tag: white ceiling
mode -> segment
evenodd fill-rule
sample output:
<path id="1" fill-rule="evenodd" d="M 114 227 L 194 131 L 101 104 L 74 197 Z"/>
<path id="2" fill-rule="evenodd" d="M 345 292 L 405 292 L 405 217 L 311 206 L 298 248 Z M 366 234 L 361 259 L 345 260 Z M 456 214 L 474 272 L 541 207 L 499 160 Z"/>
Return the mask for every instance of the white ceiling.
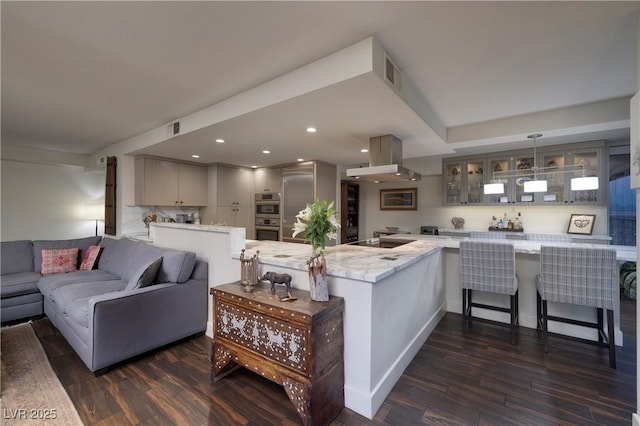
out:
<path id="1" fill-rule="evenodd" d="M 458 142 L 469 152 L 481 145 L 484 150 L 523 143 L 528 133 L 548 130 L 555 143 L 595 139 L 628 140 L 628 128 L 594 116 L 589 131 L 538 127 L 535 113 L 629 96 L 636 92 L 638 22 L 639 2 L 133 2 L 5 2 L 0 3 L 2 47 L 2 143 L 74 153 L 90 154 L 238 95 L 371 36 L 380 41 L 415 87 L 415 95 L 432 108 L 452 136 L 458 128 L 479 136 L 459 140 L 449 137 L 439 138 L 425 121 L 368 76 L 355 78 L 242 115 L 137 151 L 184 159 L 197 152 L 204 163 L 219 162 L 246 165 L 274 165 L 302 158 L 349 164 L 367 161 L 367 154 L 359 153 L 370 137 L 391 132 L 405 141 L 404 157 L 411 158 L 451 152 Z M 500 121 L 516 116 L 519 127 L 501 131 Z M 487 123 L 498 123 L 491 137 L 481 134 Z M 320 130 L 312 136 L 303 131 L 311 122 Z M 228 141 L 222 146 L 211 139 L 222 136 Z M 260 150 L 269 148 L 273 153 L 266 157 Z"/>

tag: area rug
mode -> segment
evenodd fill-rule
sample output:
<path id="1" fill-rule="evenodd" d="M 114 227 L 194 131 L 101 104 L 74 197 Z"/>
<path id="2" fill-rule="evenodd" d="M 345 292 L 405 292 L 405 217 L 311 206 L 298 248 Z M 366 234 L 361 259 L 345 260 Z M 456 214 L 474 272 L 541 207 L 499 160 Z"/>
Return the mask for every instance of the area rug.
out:
<path id="1" fill-rule="evenodd" d="M 49 363 L 44 350 L 34 332 L 30 323 L 25 323 L 1 329 L 0 356 L 1 365 L 0 424 L 5 425 L 83 425 L 76 410 Z"/>

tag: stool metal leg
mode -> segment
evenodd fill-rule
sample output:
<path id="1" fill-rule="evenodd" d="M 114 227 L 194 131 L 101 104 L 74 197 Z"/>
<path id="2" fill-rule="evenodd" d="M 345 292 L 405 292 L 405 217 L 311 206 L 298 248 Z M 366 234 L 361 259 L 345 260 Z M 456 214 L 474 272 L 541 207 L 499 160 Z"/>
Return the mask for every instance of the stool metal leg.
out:
<path id="1" fill-rule="evenodd" d="M 467 289 L 462 289 L 462 300 L 463 304 L 462 309 L 462 329 L 465 334 L 468 330 L 467 317 Z"/>
<path id="2" fill-rule="evenodd" d="M 609 364 L 610 368 L 616 369 L 616 359 L 615 340 L 614 319 L 613 310 L 607 309 L 608 334 L 609 354 Z"/>
<path id="3" fill-rule="evenodd" d="M 547 301 L 543 299 L 542 304 L 542 326 L 543 340 L 543 344 L 544 352 L 547 353 L 549 352 L 548 345 L 548 332 L 547 309 Z"/>
<path id="4" fill-rule="evenodd" d="M 598 334 L 598 342 L 602 344 L 604 341 L 603 336 L 604 338 L 604 326 L 603 313 L 603 309 L 601 308 L 597 308 L 597 314 Z"/>
<path id="5" fill-rule="evenodd" d="M 510 296 L 510 341 L 512 345 L 516 343 L 516 338 L 517 304 L 517 291 L 515 294 Z"/>
<path id="6" fill-rule="evenodd" d="M 536 329 L 539 333 L 542 329 L 541 323 L 542 321 L 542 300 L 541 296 L 539 292 L 536 292 L 537 298 L 537 316 L 536 320 L 537 324 Z"/>

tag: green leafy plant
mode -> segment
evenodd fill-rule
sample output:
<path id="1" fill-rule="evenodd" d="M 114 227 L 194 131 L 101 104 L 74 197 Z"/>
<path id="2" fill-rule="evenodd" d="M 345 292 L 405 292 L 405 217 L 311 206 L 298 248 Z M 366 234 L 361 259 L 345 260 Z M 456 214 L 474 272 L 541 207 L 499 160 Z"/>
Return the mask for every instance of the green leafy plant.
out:
<path id="1" fill-rule="evenodd" d="M 296 218 L 296 222 L 293 228 L 293 238 L 304 231 L 304 241 L 311 243 L 314 254 L 318 248 L 325 249 L 326 239 L 337 239 L 337 230 L 340 226 L 336 218 L 335 210 L 333 201 L 329 202 L 326 198 L 307 205 L 305 209 L 300 211 Z"/>

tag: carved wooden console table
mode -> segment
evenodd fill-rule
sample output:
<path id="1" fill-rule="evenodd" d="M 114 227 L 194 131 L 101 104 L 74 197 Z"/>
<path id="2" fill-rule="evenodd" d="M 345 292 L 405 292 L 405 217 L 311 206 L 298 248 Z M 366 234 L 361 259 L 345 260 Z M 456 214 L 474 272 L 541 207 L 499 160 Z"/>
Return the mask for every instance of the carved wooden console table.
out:
<path id="1" fill-rule="evenodd" d="M 240 282 L 213 287 L 210 292 L 213 297 L 212 381 L 219 380 L 238 366 L 247 368 L 282 386 L 301 418 L 304 425 L 325 425 L 338 415 L 344 406 L 343 319 L 344 299 L 331 296 L 328 302 L 316 302 L 311 300 L 307 291 L 292 289 L 293 296 L 298 300 L 282 302 L 270 291 L 270 286 L 259 283 L 250 294 L 243 291 Z"/>

